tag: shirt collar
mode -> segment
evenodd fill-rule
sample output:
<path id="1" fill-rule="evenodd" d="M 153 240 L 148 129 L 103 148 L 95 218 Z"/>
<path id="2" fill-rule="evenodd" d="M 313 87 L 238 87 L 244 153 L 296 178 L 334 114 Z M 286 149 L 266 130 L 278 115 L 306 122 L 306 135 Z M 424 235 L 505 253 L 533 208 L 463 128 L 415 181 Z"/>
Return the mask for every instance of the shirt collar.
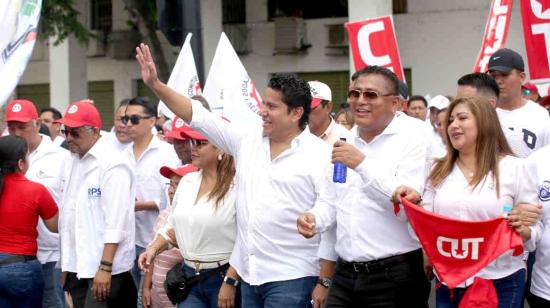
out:
<path id="1" fill-rule="evenodd" d="M 10 173 L 3 176 L 7 179 L 18 181 L 23 181 L 27 180 L 24 174 L 22 174 L 18 172 L 12 172 L 14 173 Z"/>
<path id="2" fill-rule="evenodd" d="M 396 112 L 393 118 L 383 131 L 372 140 L 371 141 L 371 142 L 375 141 L 379 136 L 386 135 L 391 135 L 396 133 L 399 132 L 400 128 L 400 124 L 402 120 L 406 115 L 399 111 L 397 112 Z M 351 130 L 352 135 L 358 140 L 362 141 L 363 143 L 367 143 L 359 136 L 358 127 L 356 124 Z"/>
<path id="3" fill-rule="evenodd" d="M 331 118 L 330 117 L 330 122 L 328 127 L 327 128 L 324 132 L 320 137 L 321 139 L 326 140 L 331 133 L 334 128 L 335 121 Z"/>
<path id="4" fill-rule="evenodd" d="M 107 142 L 105 137 L 100 137 L 87 153 L 83 156 L 81 160 L 84 160 L 86 157 L 91 156 L 92 156 L 97 159 L 98 158 L 100 157 L 101 153 L 105 152 L 103 150 L 106 142 Z"/>

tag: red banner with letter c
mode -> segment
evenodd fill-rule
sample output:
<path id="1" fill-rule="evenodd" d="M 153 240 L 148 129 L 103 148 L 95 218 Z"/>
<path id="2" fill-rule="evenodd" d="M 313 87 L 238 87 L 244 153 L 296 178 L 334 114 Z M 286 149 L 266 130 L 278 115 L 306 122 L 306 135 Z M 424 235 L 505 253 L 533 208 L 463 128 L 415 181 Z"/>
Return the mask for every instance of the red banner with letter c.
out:
<path id="1" fill-rule="evenodd" d="M 521 9 L 523 24 L 524 38 L 525 42 L 530 78 L 532 82 L 539 83 L 550 82 L 550 0 L 521 0 Z"/>
<path id="2" fill-rule="evenodd" d="M 375 65 L 385 67 L 393 71 L 399 79 L 405 82 L 404 75 L 399 55 L 399 52 L 392 17 L 388 16 L 379 17 L 356 22 L 346 23 L 354 64 L 355 70 L 359 70 L 369 65 Z"/>
<path id="3" fill-rule="evenodd" d="M 488 62 L 493 53 L 505 46 L 508 32 L 513 0 L 493 0 L 492 3 L 484 34 L 482 46 L 473 69 L 474 72 L 486 72 L 487 70 Z"/>

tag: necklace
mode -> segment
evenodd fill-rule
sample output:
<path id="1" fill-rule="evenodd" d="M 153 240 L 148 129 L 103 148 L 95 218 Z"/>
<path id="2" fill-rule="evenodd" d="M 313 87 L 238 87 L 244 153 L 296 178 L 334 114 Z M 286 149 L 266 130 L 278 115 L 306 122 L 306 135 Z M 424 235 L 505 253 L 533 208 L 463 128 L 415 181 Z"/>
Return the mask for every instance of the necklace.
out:
<path id="1" fill-rule="evenodd" d="M 465 176 L 469 179 L 473 178 L 475 171 L 467 167 L 459 157 L 457 160 L 457 164 L 459 168 Z"/>

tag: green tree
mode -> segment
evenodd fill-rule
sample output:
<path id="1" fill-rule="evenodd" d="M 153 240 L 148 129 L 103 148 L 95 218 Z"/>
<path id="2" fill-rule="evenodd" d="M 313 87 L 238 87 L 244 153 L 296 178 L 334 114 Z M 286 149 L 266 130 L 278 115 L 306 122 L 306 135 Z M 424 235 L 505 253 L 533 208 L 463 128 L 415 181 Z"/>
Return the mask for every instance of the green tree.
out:
<path id="1" fill-rule="evenodd" d="M 87 45 L 89 41 L 97 38 L 87 25 L 83 25 L 79 19 L 80 12 L 74 8 L 74 0 L 43 0 L 39 32 L 39 37 L 44 40 L 54 36 L 55 39 L 54 44 L 56 45 L 64 41 L 69 35 L 73 35 L 78 40 L 80 44 Z M 162 80 L 167 81 L 170 73 L 167 60 L 162 51 L 161 44 L 156 29 L 156 1 L 148 0 L 124 0 L 125 7 L 128 12 L 129 21 L 137 30 L 140 34 L 143 42 L 150 46 L 152 54 L 155 59 L 159 76 Z"/>

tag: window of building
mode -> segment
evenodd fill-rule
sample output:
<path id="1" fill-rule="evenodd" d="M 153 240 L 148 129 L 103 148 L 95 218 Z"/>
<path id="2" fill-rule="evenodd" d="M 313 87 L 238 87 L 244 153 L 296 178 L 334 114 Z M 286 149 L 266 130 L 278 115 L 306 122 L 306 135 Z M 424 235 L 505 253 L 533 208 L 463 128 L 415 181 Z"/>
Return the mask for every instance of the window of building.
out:
<path id="1" fill-rule="evenodd" d="M 111 31 L 112 29 L 112 0 L 92 0 L 90 3 L 91 27 L 92 30 Z"/>
<path id="2" fill-rule="evenodd" d="M 393 10 L 393 14 L 403 14 L 407 13 L 407 0 L 393 0 L 392 2 Z"/>
<path id="3" fill-rule="evenodd" d="M 270 21 L 277 17 L 301 17 L 305 19 L 340 17 L 348 17 L 348 0 L 335 0 L 323 2 L 321 5 L 319 1 L 313 0 L 268 0 L 268 17 Z"/>
<path id="4" fill-rule="evenodd" d="M 246 23 L 246 0 L 222 0 L 222 24 L 242 24 Z"/>

